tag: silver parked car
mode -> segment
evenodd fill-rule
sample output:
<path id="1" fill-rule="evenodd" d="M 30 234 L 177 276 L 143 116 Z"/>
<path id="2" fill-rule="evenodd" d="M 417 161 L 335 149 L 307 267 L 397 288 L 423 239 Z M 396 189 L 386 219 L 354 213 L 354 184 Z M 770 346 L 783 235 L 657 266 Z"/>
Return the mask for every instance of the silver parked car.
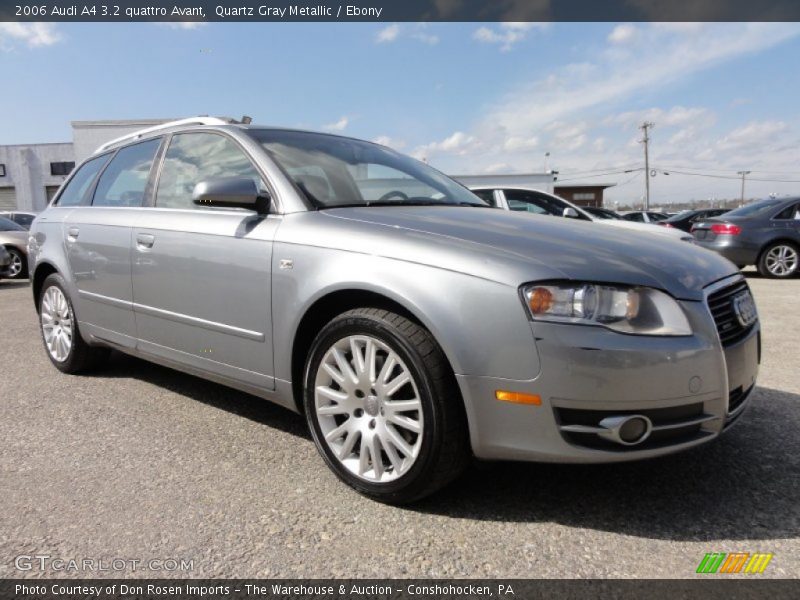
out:
<path id="1" fill-rule="evenodd" d="M 8 276 L 9 269 L 12 263 L 12 257 L 4 247 L 0 245 L 0 279 Z"/>
<path id="2" fill-rule="evenodd" d="M 378 145 L 333 135 L 246 125 L 221 119 L 197 118 L 150 129 L 107 144 L 75 170 L 52 203 L 32 224 L 30 248 L 32 286 L 46 352 L 57 369 L 72 374 L 100 363 L 110 347 L 244 390 L 305 414 L 318 449 L 330 468 L 357 491 L 389 503 L 409 502 L 433 492 L 457 476 L 472 458 L 601 463 L 655 457 L 713 440 L 742 413 L 755 382 L 759 358 L 759 322 L 747 283 L 729 261 L 687 243 L 665 239 L 655 247 L 649 236 L 579 221 L 493 210 L 465 188 L 426 165 Z"/>
<path id="3" fill-rule="evenodd" d="M 0 246 L 4 247 L 7 252 L 11 257 L 11 263 L 8 267 L 5 276 L 11 279 L 23 279 L 28 276 L 27 257 L 28 233 L 23 227 L 7 218 L 0 216 Z"/>

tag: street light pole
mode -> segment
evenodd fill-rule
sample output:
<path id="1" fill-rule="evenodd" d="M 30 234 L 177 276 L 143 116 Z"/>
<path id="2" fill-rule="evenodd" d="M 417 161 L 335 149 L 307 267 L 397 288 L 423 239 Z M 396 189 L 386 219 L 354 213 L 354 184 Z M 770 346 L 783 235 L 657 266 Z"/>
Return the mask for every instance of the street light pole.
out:
<path id="1" fill-rule="evenodd" d="M 644 210 L 649 210 L 650 204 L 650 180 L 649 157 L 649 143 L 650 139 L 648 130 L 654 127 L 654 123 L 645 121 L 639 128 L 643 130 L 643 138 L 641 142 L 644 146 L 645 168 L 645 191 Z"/>
<path id="2" fill-rule="evenodd" d="M 741 187 L 741 205 L 744 206 L 745 194 L 745 182 L 746 176 L 752 172 L 750 171 L 740 171 L 736 173 L 741 176 L 742 180 Z"/>

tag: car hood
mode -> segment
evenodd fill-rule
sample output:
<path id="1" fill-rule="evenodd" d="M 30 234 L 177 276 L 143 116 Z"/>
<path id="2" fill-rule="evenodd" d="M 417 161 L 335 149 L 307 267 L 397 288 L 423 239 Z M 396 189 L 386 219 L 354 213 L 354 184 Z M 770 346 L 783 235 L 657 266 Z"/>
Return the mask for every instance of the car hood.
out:
<path id="1" fill-rule="evenodd" d="M 664 289 L 680 299 L 702 300 L 704 286 L 738 272 L 733 264 L 716 254 L 688 243 L 647 232 L 631 231 L 622 236 L 616 228 L 599 226 L 595 223 L 491 209 L 462 207 L 358 207 L 326 210 L 308 214 L 304 221 L 311 227 L 287 228 L 286 235 L 296 243 L 320 244 L 402 260 L 427 264 L 517 286 L 527 281 L 561 279 L 640 285 Z"/>
<path id="2" fill-rule="evenodd" d="M 652 234 L 656 234 L 680 240 L 692 237 L 684 231 L 677 229 L 651 224 L 647 224 L 622 220 L 604 219 L 599 219 L 594 222 L 605 225 Z"/>

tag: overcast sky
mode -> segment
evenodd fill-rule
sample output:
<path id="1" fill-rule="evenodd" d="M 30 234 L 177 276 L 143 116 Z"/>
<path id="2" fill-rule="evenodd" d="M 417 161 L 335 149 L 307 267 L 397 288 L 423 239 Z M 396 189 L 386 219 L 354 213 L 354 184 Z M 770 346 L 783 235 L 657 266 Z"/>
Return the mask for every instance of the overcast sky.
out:
<path id="1" fill-rule="evenodd" d="M 653 202 L 739 196 L 738 170 L 751 170 L 747 196 L 800 193 L 800 184 L 773 180 L 800 180 L 800 24 L 232 24 L 0 24 L 0 144 L 69 141 L 71 120 L 183 117 L 195 114 L 250 115 L 259 123 L 321 129 L 376 140 L 416 156 L 451 174 L 543 171 L 546 151 L 550 153 L 548 167 L 560 170 L 561 181 L 618 183 L 606 196 L 624 204 L 640 199 L 644 185 L 642 172 L 620 173 L 643 165 L 639 123 L 653 121 L 651 163 L 659 172 L 652 182 Z M 677 171 L 717 175 L 713 178 L 682 174 Z"/>

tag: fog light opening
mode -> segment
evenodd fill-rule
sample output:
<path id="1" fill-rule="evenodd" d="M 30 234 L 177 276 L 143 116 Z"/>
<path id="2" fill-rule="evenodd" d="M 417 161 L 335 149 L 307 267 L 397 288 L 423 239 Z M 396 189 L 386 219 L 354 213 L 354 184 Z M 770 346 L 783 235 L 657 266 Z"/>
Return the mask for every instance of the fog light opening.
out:
<path id="1" fill-rule="evenodd" d="M 628 444 L 634 444 L 642 442 L 650 432 L 649 422 L 650 421 L 642 417 L 637 417 L 627 420 L 619 429 L 619 436 L 622 441 Z"/>

